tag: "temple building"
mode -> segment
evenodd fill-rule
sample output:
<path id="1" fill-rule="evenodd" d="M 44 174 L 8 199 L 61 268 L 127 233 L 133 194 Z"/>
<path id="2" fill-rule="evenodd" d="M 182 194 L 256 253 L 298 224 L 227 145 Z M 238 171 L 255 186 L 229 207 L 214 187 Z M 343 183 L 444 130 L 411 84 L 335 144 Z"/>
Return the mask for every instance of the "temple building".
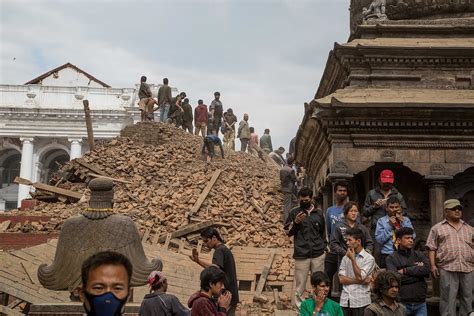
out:
<path id="1" fill-rule="evenodd" d="M 109 139 L 119 135 L 121 129 L 140 120 L 140 113 L 137 106 L 139 84 L 132 88 L 113 88 L 72 64 L 67 63 L 21 85 L 0 84 L 0 211 L 15 208 L 29 195 L 30 187 L 13 183 L 17 175 L 35 182 L 47 182 L 59 165 L 69 160 L 79 157 L 88 150 L 83 100 L 89 100 L 93 126 L 94 138 L 98 140 Z M 157 93 L 159 85 L 150 84 L 153 94 Z M 172 88 L 173 94 L 177 94 L 177 88 Z M 141 74 L 137 74 L 137 80 Z"/>
<path id="2" fill-rule="evenodd" d="M 314 99 L 306 106 L 305 115 L 298 131 L 296 143 L 296 161 L 307 168 L 314 181 L 315 188 L 322 197 L 324 209 L 332 204 L 332 186 L 336 180 L 343 179 L 351 183 L 350 198 L 362 204 L 368 191 L 378 185 L 379 172 L 384 169 L 391 169 L 395 175 L 395 187 L 404 195 L 408 205 L 408 213 L 416 228 L 419 241 L 426 239 L 429 226 L 443 219 L 443 201 L 448 198 L 459 198 L 465 207 L 464 220 L 474 218 L 474 1 L 389 0 L 385 1 L 352 0 L 350 9 L 351 21 L 351 33 L 348 43 L 336 44 L 329 55 L 324 73 Z"/>

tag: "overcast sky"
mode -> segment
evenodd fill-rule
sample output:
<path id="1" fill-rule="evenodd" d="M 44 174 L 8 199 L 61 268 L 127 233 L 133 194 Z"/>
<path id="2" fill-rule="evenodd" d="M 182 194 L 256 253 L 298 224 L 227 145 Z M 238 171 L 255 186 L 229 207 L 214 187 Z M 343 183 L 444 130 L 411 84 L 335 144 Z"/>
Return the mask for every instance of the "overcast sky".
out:
<path id="1" fill-rule="evenodd" d="M 201 0 L 145 1 L 86 1 L 0 0 L 0 84 L 21 84 L 68 61 L 113 87 L 121 88 L 134 86 L 142 75 L 147 75 L 149 83 L 161 83 L 163 77 L 168 77 L 171 85 L 186 92 L 193 106 L 199 98 L 209 105 L 215 91 L 220 91 L 225 110 L 231 106 L 240 121 L 244 111 L 250 114 L 250 125 L 255 127 L 258 134 L 262 136 L 264 128 L 270 128 L 274 147 L 282 145 L 287 149 L 289 141 L 295 134 L 303 116 L 303 103 L 313 98 L 326 63 L 327 57 L 335 42 L 345 43 L 349 35 L 349 0 L 249 0 L 205 1 Z"/>

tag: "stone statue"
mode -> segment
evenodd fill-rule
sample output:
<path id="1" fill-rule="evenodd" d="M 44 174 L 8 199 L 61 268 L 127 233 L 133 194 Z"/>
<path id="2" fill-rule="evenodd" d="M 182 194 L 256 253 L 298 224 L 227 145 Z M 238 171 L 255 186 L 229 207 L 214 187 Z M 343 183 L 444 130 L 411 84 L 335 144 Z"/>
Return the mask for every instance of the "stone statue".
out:
<path id="1" fill-rule="evenodd" d="M 386 0 L 373 0 L 369 7 L 367 8 L 363 8 L 362 13 L 362 17 L 364 21 L 369 20 L 386 20 L 388 19 L 386 13 L 385 15 L 386 7 Z"/>
<path id="2" fill-rule="evenodd" d="M 107 250 L 118 252 L 128 257 L 133 266 L 131 286 L 140 286 L 145 284 L 150 271 L 162 270 L 162 263 L 160 259 L 155 259 L 150 262 L 145 255 L 138 230 L 130 217 L 114 214 L 113 209 L 113 184 L 111 180 L 98 178 L 90 181 L 89 186 L 91 191 L 89 208 L 80 214 L 67 219 L 64 223 L 60 233 L 54 260 L 51 265 L 41 264 L 38 269 L 38 279 L 45 288 L 52 290 L 68 290 L 72 292 L 81 282 L 81 266 L 84 260 L 95 253 Z"/>

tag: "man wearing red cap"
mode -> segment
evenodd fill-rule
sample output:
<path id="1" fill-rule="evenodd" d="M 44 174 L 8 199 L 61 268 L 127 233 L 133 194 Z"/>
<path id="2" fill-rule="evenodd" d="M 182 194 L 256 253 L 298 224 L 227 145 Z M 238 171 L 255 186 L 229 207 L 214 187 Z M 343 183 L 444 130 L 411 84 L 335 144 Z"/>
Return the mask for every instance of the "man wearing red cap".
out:
<path id="1" fill-rule="evenodd" d="M 371 236 L 375 239 L 375 231 L 378 219 L 385 216 L 386 206 L 386 201 L 393 196 L 397 197 L 400 202 L 400 206 L 402 209 L 402 214 L 406 214 L 407 206 L 401 193 L 393 186 L 394 180 L 394 175 L 391 170 L 385 169 L 380 173 L 379 180 L 379 187 L 376 188 L 369 191 L 366 197 L 362 211 L 362 215 L 370 219 Z M 375 242 L 374 249 L 374 256 L 378 265 L 380 266 L 380 255 L 382 246 L 377 242 Z"/>

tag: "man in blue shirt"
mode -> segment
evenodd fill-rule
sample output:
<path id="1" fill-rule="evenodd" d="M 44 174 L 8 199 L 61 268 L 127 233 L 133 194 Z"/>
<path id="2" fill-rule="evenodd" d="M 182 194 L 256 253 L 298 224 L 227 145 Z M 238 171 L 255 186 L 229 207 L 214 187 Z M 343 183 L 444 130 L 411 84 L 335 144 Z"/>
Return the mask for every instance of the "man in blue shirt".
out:
<path id="1" fill-rule="evenodd" d="M 347 200 L 348 194 L 348 186 L 346 182 L 336 182 L 334 186 L 334 192 L 335 196 L 336 204 L 328 208 L 326 212 L 326 229 L 327 233 L 326 236 L 330 237 L 332 233 L 335 229 L 337 224 L 344 221 L 343 207 Z M 326 254 L 324 265 L 324 271 L 328 276 L 331 281 L 331 288 L 334 283 L 333 280 L 334 273 L 335 275 L 338 270 L 338 257 L 336 253 L 330 252 Z M 329 296 L 332 299 L 332 292 L 330 289 Z"/>
<path id="2" fill-rule="evenodd" d="M 386 265 L 385 260 L 387 256 L 391 255 L 395 249 L 398 249 L 398 245 L 395 232 L 403 227 L 409 227 L 413 229 L 412 223 L 409 218 L 402 215 L 403 211 L 400 204 L 400 200 L 395 196 L 392 196 L 387 200 L 386 215 L 380 218 L 377 223 L 375 234 L 376 239 L 382 246 L 380 259 L 380 267 L 385 269 Z M 413 233 L 413 238 L 415 238 L 417 234 Z"/>
<path id="3" fill-rule="evenodd" d="M 224 151 L 222 142 L 220 138 L 216 135 L 208 135 L 204 138 L 203 143 L 202 152 L 201 152 L 203 157 L 206 156 L 206 152 L 207 152 L 207 157 L 206 157 L 207 161 L 212 160 L 215 155 L 214 147 L 215 145 L 219 145 L 221 153 L 222 158 L 224 158 Z"/>

